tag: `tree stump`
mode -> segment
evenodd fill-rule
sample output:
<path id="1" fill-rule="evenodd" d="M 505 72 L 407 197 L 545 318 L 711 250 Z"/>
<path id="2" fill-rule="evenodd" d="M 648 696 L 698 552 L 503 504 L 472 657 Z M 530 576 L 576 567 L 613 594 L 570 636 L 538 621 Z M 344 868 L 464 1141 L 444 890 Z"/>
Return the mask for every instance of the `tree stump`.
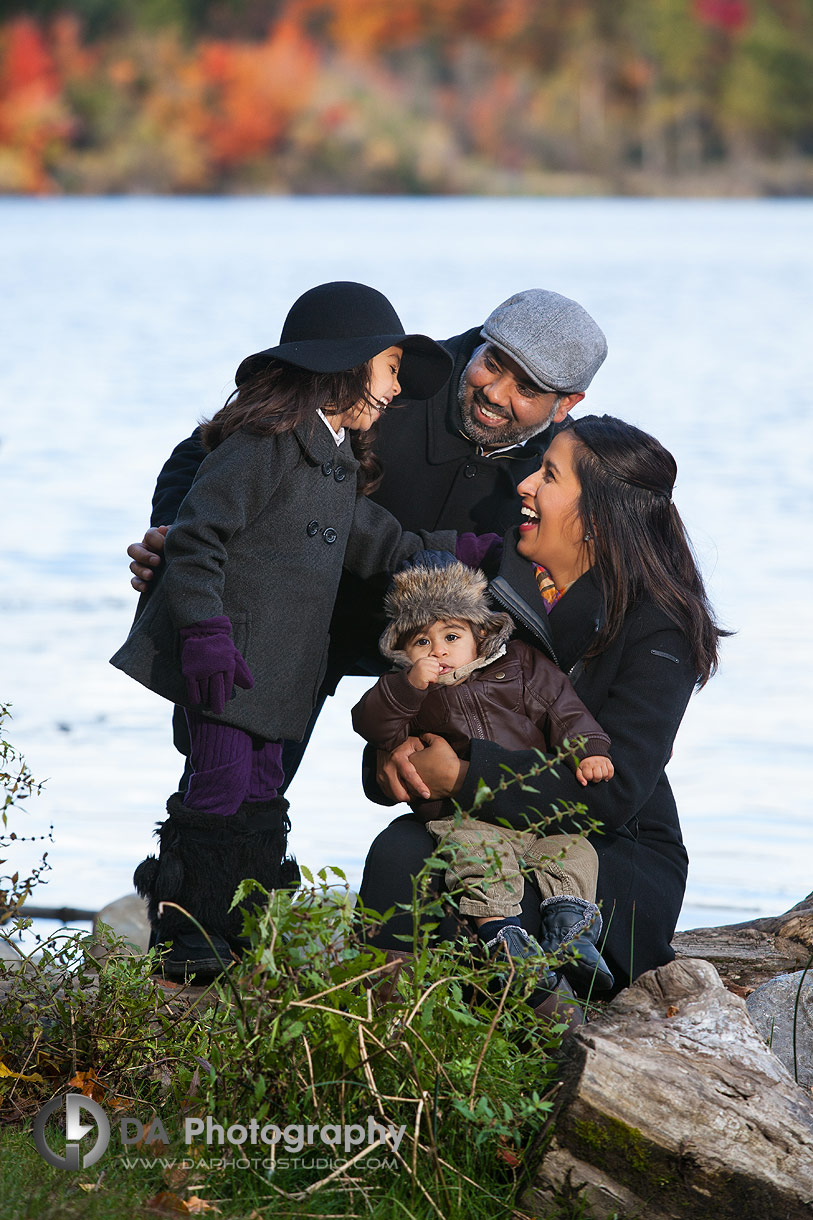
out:
<path id="1" fill-rule="evenodd" d="M 813 1100 L 796 1083 L 753 1028 L 743 1001 L 725 989 L 714 967 L 704 961 L 681 959 L 644 975 L 612 1001 L 601 1018 L 577 1031 L 564 1043 L 564 1077 L 556 1107 L 540 1143 L 542 1155 L 531 1186 L 522 1196 L 521 1209 L 541 1217 L 553 1214 L 552 1198 L 582 1189 L 598 1220 L 618 1215 L 656 1220 L 754 1220 L 780 1216 L 785 1220 L 809 1220 L 813 1213 Z"/>
<path id="2" fill-rule="evenodd" d="M 672 941 L 677 958 L 701 958 L 713 964 L 726 985 L 738 995 L 745 996 L 756 987 L 777 975 L 795 972 L 805 967 L 813 954 L 813 892 L 784 914 L 720 927 L 694 929 L 677 933 Z"/>

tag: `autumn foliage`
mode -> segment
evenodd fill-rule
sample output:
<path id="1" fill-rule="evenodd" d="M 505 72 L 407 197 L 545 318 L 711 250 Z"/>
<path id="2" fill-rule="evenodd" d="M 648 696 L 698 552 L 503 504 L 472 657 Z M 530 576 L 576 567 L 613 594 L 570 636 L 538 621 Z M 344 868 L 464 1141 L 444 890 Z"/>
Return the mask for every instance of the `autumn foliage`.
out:
<path id="1" fill-rule="evenodd" d="M 70 32 L 64 21 L 56 24 L 48 39 L 32 20 L 20 19 L 7 26 L 2 32 L 0 72 L 0 174 L 9 179 L 7 186 L 25 192 L 41 192 L 48 189 L 51 181 L 46 167 L 55 150 L 69 142 L 72 129 L 71 115 L 63 100 L 63 78 L 58 61 L 59 49 L 70 40 Z"/>
<path id="2" fill-rule="evenodd" d="M 216 192 L 232 190 L 442 192 L 659 190 L 702 181 L 704 173 L 737 190 L 808 189 L 813 144 L 813 0 L 585 0 L 367 0 L 268 0 L 192 1 L 68 0 L 71 11 L 41 0 L 4 6 L 11 14 L 0 27 L 0 190 L 8 192 Z M 792 164 L 796 179 L 778 172 Z"/>

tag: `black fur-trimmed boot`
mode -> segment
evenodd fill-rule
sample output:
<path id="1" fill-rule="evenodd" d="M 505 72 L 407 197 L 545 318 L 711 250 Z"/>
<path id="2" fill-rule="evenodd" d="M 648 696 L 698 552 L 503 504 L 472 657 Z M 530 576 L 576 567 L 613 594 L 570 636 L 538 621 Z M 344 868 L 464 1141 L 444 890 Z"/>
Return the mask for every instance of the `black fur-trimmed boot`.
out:
<path id="1" fill-rule="evenodd" d="M 244 802 L 233 817 L 242 819 L 236 828 L 238 843 L 234 856 L 234 883 L 232 887 L 232 897 L 240 882 L 252 877 L 269 892 L 279 889 L 297 889 L 301 879 L 296 859 L 287 855 L 287 837 L 292 825 L 288 816 L 289 803 L 285 798 L 278 796 L 261 802 Z M 248 942 L 242 935 L 242 912 L 258 904 L 247 896 L 231 913 L 227 936 L 230 946 L 238 953 L 248 947 Z"/>
<path id="2" fill-rule="evenodd" d="M 137 867 L 134 876 L 135 888 L 148 902 L 148 914 L 158 947 L 164 950 L 161 967 L 166 978 L 181 980 L 194 976 L 199 982 L 217 976 L 233 959 L 232 948 L 241 948 L 242 913 L 239 907 L 229 910 L 239 882 L 251 876 L 269 890 L 298 884 L 299 874 L 295 861 L 285 856 L 289 826 L 288 802 L 280 798 L 243 806 L 231 817 L 197 811 L 183 804 L 182 794 L 176 792 L 167 803 L 168 818 L 156 830 L 160 845 L 159 857 L 150 856 Z M 158 914 L 161 902 L 174 902 L 195 918 L 205 930 L 208 938 L 180 911 L 166 907 Z"/>
<path id="3" fill-rule="evenodd" d="M 597 947 L 602 928 L 601 914 L 595 904 L 579 897 L 567 895 L 547 897 L 540 905 L 542 920 L 537 939 L 544 953 L 561 957 L 560 971 L 579 992 L 591 989 L 599 992 L 611 990 L 614 984 L 614 977 Z"/>

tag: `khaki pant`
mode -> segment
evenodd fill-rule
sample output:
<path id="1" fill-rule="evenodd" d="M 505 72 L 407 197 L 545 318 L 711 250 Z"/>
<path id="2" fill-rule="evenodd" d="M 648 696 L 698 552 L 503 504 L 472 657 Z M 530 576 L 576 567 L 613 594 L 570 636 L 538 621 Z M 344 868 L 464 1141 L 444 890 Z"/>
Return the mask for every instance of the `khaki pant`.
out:
<path id="1" fill-rule="evenodd" d="M 557 834 L 541 837 L 529 830 L 517 831 L 468 818 L 462 821 L 446 818 L 427 823 L 427 829 L 437 839 L 441 854 L 450 857 L 445 883 L 450 890 L 462 887 L 465 892 L 459 903 L 460 912 L 470 916 L 502 918 L 519 915 L 524 886 L 522 866 L 533 875 L 542 898 L 571 895 L 594 903 L 598 871 L 598 858 L 594 848 L 584 836 Z"/>

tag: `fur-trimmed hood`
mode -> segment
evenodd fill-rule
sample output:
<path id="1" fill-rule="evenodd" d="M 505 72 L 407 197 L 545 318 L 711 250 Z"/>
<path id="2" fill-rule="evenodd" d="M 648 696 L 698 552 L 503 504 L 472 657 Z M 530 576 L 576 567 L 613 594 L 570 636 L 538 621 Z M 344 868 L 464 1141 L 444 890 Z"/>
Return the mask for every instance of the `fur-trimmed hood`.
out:
<path id="1" fill-rule="evenodd" d="M 478 667 L 494 658 L 505 645 L 515 626 L 507 613 L 493 610 L 488 599 L 486 578 L 482 572 L 467 567 L 458 560 L 447 565 L 431 567 L 416 565 L 395 574 L 384 602 L 384 610 L 391 622 L 378 642 L 382 654 L 397 665 L 407 668 L 411 663 L 406 653 L 398 647 L 398 641 L 439 619 L 461 619 L 483 634 L 478 661 L 471 667 Z"/>

